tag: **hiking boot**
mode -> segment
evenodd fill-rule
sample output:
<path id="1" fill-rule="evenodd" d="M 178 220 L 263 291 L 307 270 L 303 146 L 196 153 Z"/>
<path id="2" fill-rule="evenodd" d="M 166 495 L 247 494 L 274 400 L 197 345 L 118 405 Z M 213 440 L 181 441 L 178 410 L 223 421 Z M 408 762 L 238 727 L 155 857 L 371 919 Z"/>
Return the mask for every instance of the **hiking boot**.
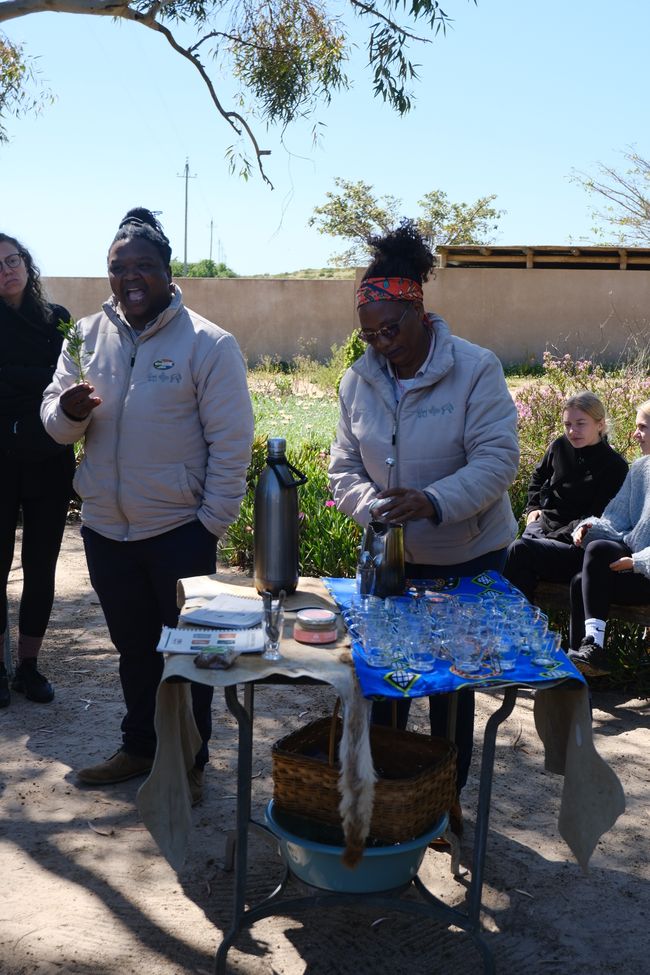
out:
<path id="1" fill-rule="evenodd" d="M 587 676 L 595 677 L 608 675 L 611 671 L 608 656 L 604 648 L 597 644 L 591 635 L 583 639 L 578 649 L 569 651 L 568 656 L 571 661 L 580 672 Z"/>
<path id="2" fill-rule="evenodd" d="M 37 703 L 50 703 L 54 697 L 54 689 L 47 679 L 38 671 L 36 658 L 27 658 L 18 664 L 12 683 L 12 689 L 25 695 L 27 699 Z"/>
<path id="3" fill-rule="evenodd" d="M 0 664 L 0 708 L 5 708 L 9 706 L 11 698 L 10 699 L 9 680 L 4 664 Z"/>
<path id="4" fill-rule="evenodd" d="M 77 772 L 77 779 L 84 784 L 99 786 L 115 784 L 148 774 L 153 764 L 153 758 L 133 755 L 120 750 L 101 764 L 82 769 Z"/>
<path id="5" fill-rule="evenodd" d="M 187 776 L 191 799 L 192 808 L 200 803 L 203 797 L 204 773 L 204 769 L 194 766 L 188 771 Z"/>

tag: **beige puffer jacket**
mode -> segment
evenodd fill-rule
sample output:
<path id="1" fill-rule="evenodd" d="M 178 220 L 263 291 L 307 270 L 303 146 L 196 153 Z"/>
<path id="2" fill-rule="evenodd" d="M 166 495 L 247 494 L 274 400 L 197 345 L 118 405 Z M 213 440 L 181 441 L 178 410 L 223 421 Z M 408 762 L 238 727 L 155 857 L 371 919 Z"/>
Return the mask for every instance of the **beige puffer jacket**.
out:
<path id="1" fill-rule="evenodd" d="M 253 433 L 253 418 L 243 358 L 233 335 L 183 307 L 181 290 L 176 287 L 170 305 L 138 336 L 123 322 L 113 301 L 105 303 L 102 312 L 80 320 L 78 326 L 83 335 L 84 375 L 103 402 L 82 422 L 66 417 L 59 405 L 59 394 L 79 380 L 78 370 L 64 345 L 52 383 L 46 388 L 40 415 L 49 434 L 59 443 L 72 443 L 84 437 L 84 455 L 74 480 L 75 489 L 83 501 L 82 522 L 107 538 L 128 541 L 150 538 L 197 519 L 217 537 L 236 519 L 244 491 Z"/>
<path id="2" fill-rule="evenodd" d="M 501 364 L 494 353 L 452 335 L 442 317 L 429 315 L 435 335 L 435 349 L 426 371 L 397 403 L 384 358 L 371 347 L 346 373 L 340 387 L 340 418 L 335 441 L 331 449 L 330 482 L 336 506 L 364 526 L 369 522 L 369 506 L 386 486 L 386 457 L 393 456 L 397 463 L 391 484 L 428 491 L 436 499 L 441 516 L 440 525 L 427 518 L 405 523 L 406 561 L 420 564 L 455 565 L 507 546 L 517 533 L 507 491 L 516 474 L 519 458 L 516 409 L 506 385 Z"/>

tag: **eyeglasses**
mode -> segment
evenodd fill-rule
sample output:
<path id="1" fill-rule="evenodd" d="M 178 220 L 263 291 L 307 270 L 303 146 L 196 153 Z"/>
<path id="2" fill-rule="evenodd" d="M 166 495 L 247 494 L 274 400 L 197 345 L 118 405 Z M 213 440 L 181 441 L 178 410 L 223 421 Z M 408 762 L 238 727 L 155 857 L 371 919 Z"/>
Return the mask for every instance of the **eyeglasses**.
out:
<path id="1" fill-rule="evenodd" d="M 376 330 L 368 330 L 360 329 L 358 334 L 361 340 L 369 344 L 374 344 L 380 339 L 388 341 L 396 337 L 399 332 L 404 319 L 412 307 L 412 303 L 409 303 L 400 318 L 398 322 L 384 326 Z"/>
<path id="2" fill-rule="evenodd" d="M 17 252 L 8 255 L 4 260 L 0 260 L 0 274 L 5 269 L 13 269 L 17 267 L 22 263 L 23 259 L 22 255 Z"/>

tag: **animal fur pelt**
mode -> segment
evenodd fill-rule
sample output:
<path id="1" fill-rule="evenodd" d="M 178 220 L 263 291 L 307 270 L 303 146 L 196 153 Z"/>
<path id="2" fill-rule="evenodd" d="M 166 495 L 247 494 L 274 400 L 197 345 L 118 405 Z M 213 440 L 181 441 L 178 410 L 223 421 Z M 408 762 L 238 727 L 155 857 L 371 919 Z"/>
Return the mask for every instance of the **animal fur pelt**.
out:
<path id="1" fill-rule="evenodd" d="M 376 775 L 373 765 L 368 731 L 371 703 L 362 696 L 355 676 L 352 691 L 348 698 L 342 701 L 344 712 L 343 731 L 339 749 L 339 755 L 341 771 L 338 783 L 341 798 L 339 806 L 346 843 L 343 859 L 344 865 L 354 867 L 361 858 L 370 827 L 373 806 Z"/>

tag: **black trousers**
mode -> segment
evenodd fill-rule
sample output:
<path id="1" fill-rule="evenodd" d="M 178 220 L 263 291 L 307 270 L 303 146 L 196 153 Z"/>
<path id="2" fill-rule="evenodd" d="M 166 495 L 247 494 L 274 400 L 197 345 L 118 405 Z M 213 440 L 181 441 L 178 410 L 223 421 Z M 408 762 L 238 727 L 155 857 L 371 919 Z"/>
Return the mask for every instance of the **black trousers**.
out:
<path id="1" fill-rule="evenodd" d="M 582 570 L 573 577 L 570 590 L 571 610 L 571 646 L 575 649 L 579 646 L 585 631 L 585 619 L 592 618 L 607 620 L 611 603 L 634 604 L 650 603 L 650 579 L 638 573 L 630 572 L 615 572 L 608 567 L 612 562 L 632 554 L 627 546 L 619 542 L 607 540 L 596 540 L 586 545 Z"/>
<path id="2" fill-rule="evenodd" d="M 532 522 L 525 530 L 522 536 L 509 546 L 503 575 L 533 603 L 535 590 L 539 580 L 569 583 L 575 574 L 581 570 L 585 550 L 577 546 L 545 537 L 541 532 L 536 522 Z"/>
<path id="3" fill-rule="evenodd" d="M 14 552 L 16 527 L 22 510 L 22 534 L 21 563 L 23 571 L 23 583 L 19 612 L 19 632 L 25 635 L 40 638 L 44 636 L 49 622 L 55 592 L 55 572 L 71 496 L 75 461 L 73 450 L 69 449 L 37 463 L 26 463 L 11 453 L 4 454 L 0 484 L 0 635 L 6 631 L 7 623 L 6 590 Z"/>
<path id="4" fill-rule="evenodd" d="M 134 755 L 153 758 L 156 746 L 154 723 L 156 694 L 163 670 L 164 656 L 156 650 L 163 625 L 176 626 L 179 613 L 176 600 L 177 579 L 184 577 L 214 573 L 216 569 L 216 538 L 197 520 L 165 533 L 142 541 L 124 542 L 109 539 L 84 526 L 82 532 L 91 582 L 100 600 L 112 641 L 119 653 L 119 673 L 126 706 L 126 714 L 122 722 L 123 750 Z M 213 688 L 193 682 L 191 686 L 194 716 L 203 744 L 196 758 L 196 766 L 203 767 L 208 759 L 208 742 L 212 731 L 211 712 Z"/>
<path id="5" fill-rule="evenodd" d="M 467 782 L 473 749 L 475 702 L 474 690 L 462 689 L 457 694 L 457 708 L 455 742 L 458 750 L 457 765 L 457 784 L 459 793 Z M 491 569 L 502 573 L 506 557 L 506 550 L 502 549 L 463 563 L 447 566 L 406 563 L 406 574 L 408 578 L 421 579 L 472 575 Z M 438 694 L 429 696 L 429 717 L 432 737 L 446 737 L 450 706 L 452 694 Z M 387 726 L 392 724 L 393 712 L 393 701 L 385 700 L 373 703 L 371 720 L 377 724 Z M 396 710 L 397 728 L 406 729 L 411 703 L 410 699 L 396 700 Z"/>

